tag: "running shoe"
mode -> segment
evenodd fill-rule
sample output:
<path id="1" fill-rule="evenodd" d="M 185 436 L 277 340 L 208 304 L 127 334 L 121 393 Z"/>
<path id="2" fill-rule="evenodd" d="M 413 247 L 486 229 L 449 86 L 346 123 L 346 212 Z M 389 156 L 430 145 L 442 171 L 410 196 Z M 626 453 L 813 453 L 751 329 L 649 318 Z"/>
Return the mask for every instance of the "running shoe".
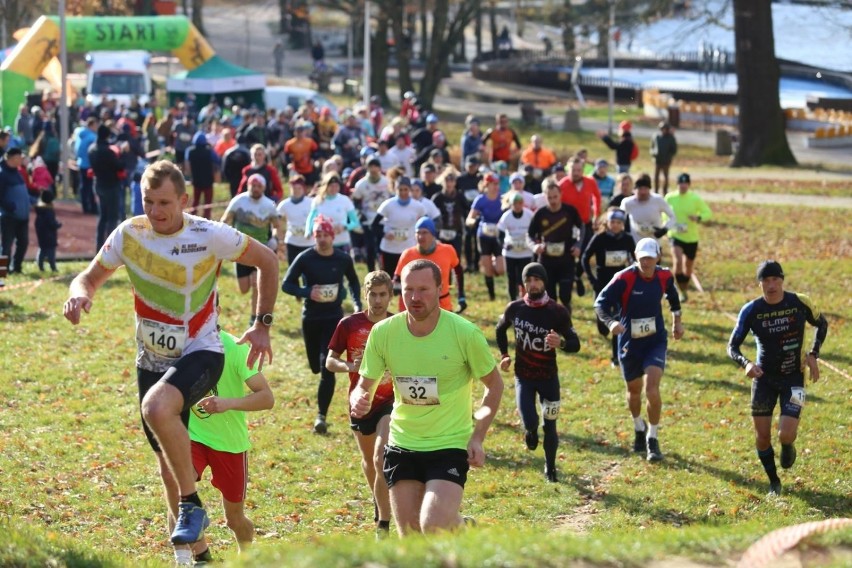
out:
<path id="1" fill-rule="evenodd" d="M 179 505 L 179 513 L 174 530 L 171 535 L 171 542 L 174 544 L 190 544 L 198 541 L 202 538 L 204 531 L 209 525 L 209 519 L 205 510 L 191 502 L 181 502 Z"/>
<path id="2" fill-rule="evenodd" d="M 546 480 L 551 483 L 558 483 L 557 471 L 555 467 L 551 469 L 545 466 L 544 473 Z"/>
<path id="3" fill-rule="evenodd" d="M 767 495 L 769 496 L 773 496 L 777 497 L 781 496 L 782 492 L 782 486 L 780 480 L 776 481 L 770 482 L 770 486 L 769 491 Z"/>
<path id="4" fill-rule="evenodd" d="M 209 548 L 204 551 L 200 553 L 194 555 L 194 565 L 196 566 L 205 565 L 214 561 L 211 553 Z"/>
<path id="5" fill-rule="evenodd" d="M 635 435 L 633 449 L 634 453 L 645 453 L 647 448 L 646 441 L 646 435 L 648 427 L 646 422 L 643 419 L 644 429 L 642 430 L 635 430 Z"/>
<path id="6" fill-rule="evenodd" d="M 473 517 L 469 516 L 462 516 L 463 524 L 466 528 L 473 528 L 477 526 L 477 522 L 476 521 Z"/>
<path id="7" fill-rule="evenodd" d="M 663 460 L 663 455 L 660 450 L 659 443 L 657 438 L 647 438 L 647 461 L 652 462 L 657 462 Z"/>
<path id="8" fill-rule="evenodd" d="M 797 454 L 794 444 L 787 444 L 789 445 L 782 444 L 781 449 L 780 464 L 782 468 L 787 469 L 791 468 L 794 464 L 796 460 Z"/>
<path id="9" fill-rule="evenodd" d="M 318 414 L 313 426 L 313 432 L 317 434 L 326 434 L 328 429 L 327 423 L 324 415 Z"/>
<path id="10" fill-rule="evenodd" d="M 539 440 L 537 431 L 525 431 L 525 441 L 526 445 L 529 450 L 536 450 L 539 444 Z"/>
<path id="11" fill-rule="evenodd" d="M 585 295 L 586 291 L 585 286 L 582 280 L 582 277 L 577 277 L 576 280 L 576 288 L 577 294 L 579 297 L 583 297 Z"/>

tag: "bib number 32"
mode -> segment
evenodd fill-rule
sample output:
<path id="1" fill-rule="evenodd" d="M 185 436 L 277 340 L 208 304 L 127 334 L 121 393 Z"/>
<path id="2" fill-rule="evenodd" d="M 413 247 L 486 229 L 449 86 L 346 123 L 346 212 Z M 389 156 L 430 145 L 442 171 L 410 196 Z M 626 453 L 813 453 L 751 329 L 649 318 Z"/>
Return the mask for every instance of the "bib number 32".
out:
<path id="1" fill-rule="evenodd" d="M 423 406 L 440 404 L 437 385 L 437 377 L 413 376 L 399 376 L 395 377 L 396 386 L 404 404 Z"/>

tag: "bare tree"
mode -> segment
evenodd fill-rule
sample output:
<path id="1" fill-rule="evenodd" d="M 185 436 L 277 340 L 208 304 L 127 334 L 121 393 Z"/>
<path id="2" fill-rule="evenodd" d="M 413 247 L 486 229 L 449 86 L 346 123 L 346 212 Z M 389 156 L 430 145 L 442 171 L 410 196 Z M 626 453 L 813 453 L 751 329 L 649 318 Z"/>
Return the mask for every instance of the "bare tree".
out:
<path id="1" fill-rule="evenodd" d="M 419 96 L 420 100 L 427 109 L 431 107 L 441 81 L 449 69 L 449 58 L 458 43 L 464 39 L 464 30 L 473 19 L 476 13 L 478 0 L 459 0 L 455 6 L 455 14 L 453 18 L 449 18 L 450 10 L 450 0 L 434 0 L 434 5 L 429 53 L 420 87 Z"/>
<path id="2" fill-rule="evenodd" d="M 765 164 L 794 165 L 796 160 L 790 149 L 786 135 L 785 118 L 781 109 L 779 92 L 780 68 L 775 56 L 771 4 L 767 2 L 755 2 L 748 0 L 733 0 L 734 23 L 738 88 L 739 120 L 740 139 L 738 149 L 731 165 L 735 167 L 754 166 Z"/>

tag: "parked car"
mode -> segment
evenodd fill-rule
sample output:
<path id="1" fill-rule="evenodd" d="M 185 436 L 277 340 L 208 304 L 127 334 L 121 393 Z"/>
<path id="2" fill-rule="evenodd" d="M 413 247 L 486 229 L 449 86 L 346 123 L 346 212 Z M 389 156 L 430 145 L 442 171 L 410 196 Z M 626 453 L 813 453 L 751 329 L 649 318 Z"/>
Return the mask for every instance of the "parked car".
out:
<path id="1" fill-rule="evenodd" d="M 305 88 L 286 86 L 267 86 L 264 91 L 264 102 L 267 109 L 271 108 L 281 110 L 288 106 L 297 109 L 304 104 L 306 100 L 313 99 L 318 108 L 327 107 L 329 108 L 334 119 L 338 120 L 338 110 L 335 104 L 321 94 L 314 90 Z"/>

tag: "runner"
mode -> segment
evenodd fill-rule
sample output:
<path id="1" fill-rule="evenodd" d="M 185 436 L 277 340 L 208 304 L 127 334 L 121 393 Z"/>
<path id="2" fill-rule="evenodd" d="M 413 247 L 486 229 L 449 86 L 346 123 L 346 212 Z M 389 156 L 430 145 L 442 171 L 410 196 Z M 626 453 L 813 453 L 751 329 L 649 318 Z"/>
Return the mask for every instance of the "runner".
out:
<path id="1" fill-rule="evenodd" d="M 305 230 L 306 233 L 312 232 L 315 226 L 314 222 L 317 216 L 322 216 L 331 222 L 334 229 L 334 235 L 333 246 L 348 254 L 351 247 L 351 237 L 349 231 L 362 229 L 354 205 L 348 196 L 340 194 L 342 186 L 340 175 L 336 172 L 329 172 L 323 179 L 313 199 Z"/>
<path id="2" fill-rule="evenodd" d="M 396 179 L 396 196 L 386 200 L 379 206 L 376 216 L 373 221 L 372 227 L 376 235 L 383 235 L 379 246 L 381 258 L 380 259 L 383 270 L 389 274 L 395 274 L 400 255 L 408 248 L 414 246 L 415 242 L 414 227 L 417 220 L 425 214 L 425 207 L 418 201 L 414 200 L 411 194 L 411 181 L 405 175 Z"/>
<path id="3" fill-rule="evenodd" d="M 219 490 L 222 496 L 222 504 L 227 525 L 234 534 L 241 553 L 254 539 L 254 524 L 245 514 L 245 503 L 248 475 L 248 451 L 250 447 L 246 412 L 272 409 L 274 405 L 274 396 L 265 376 L 254 367 L 248 367 L 245 363 L 248 346 L 237 344 L 237 338 L 220 329 L 220 337 L 224 347 L 225 363 L 220 380 L 191 410 L 188 429 L 190 434 L 193 464 L 199 481 L 205 469 L 209 467 L 212 475 L 211 484 Z M 195 563 L 210 562 L 212 558 L 205 538 L 191 546 Z M 169 495 L 170 511 L 169 519 L 172 524 L 176 515 L 178 497 L 176 491 Z M 244 394 L 247 386 L 251 394 Z"/>
<path id="4" fill-rule="evenodd" d="M 484 148 L 490 141 L 489 158 L 490 163 L 501 161 L 508 163 L 517 157 L 521 150 L 522 146 L 518 134 L 510 127 L 508 116 L 504 113 L 498 113 L 495 118 L 495 127 L 488 129 L 483 137 L 482 144 Z M 516 146 L 512 150 L 512 144 Z"/>
<path id="5" fill-rule="evenodd" d="M 438 180 L 442 187 L 441 191 L 432 197 L 432 201 L 440 212 L 440 225 L 439 238 L 442 243 L 449 244 L 456 250 L 457 256 L 461 259 L 463 235 L 465 226 L 464 222 L 469 210 L 469 206 L 464 196 L 457 188 L 458 173 L 453 169 L 447 168 Z"/>
<path id="6" fill-rule="evenodd" d="M 601 206 L 601 194 L 594 179 L 584 174 L 585 158 L 576 155 L 569 163 L 569 169 L 570 175 L 563 179 L 559 184 L 562 202 L 574 208 L 579 215 L 584 230 L 581 237 L 577 237 L 579 249 L 583 251 L 593 233 L 592 221 L 600 216 Z M 576 263 L 575 274 L 578 296 L 584 296 L 585 288 L 582 278 L 583 270 L 581 263 Z"/>
<path id="7" fill-rule="evenodd" d="M 295 174 L 289 178 L 290 196 L 278 204 L 277 211 L 280 218 L 286 222 L 286 231 L 284 241 L 286 245 L 286 251 L 288 266 L 292 264 L 298 254 L 315 245 L 312 233 L 306 231 L 306 226 L 312 204 L 310 199 L 305 197 L 306 181 L 301 175 Z"/>
<path id="8" fill-rule="evenodd" d="M 508 352 L 507 329 L 514 327 L 516 360 L 515 366 L 516 403 L 525 428 L 524 440 L 529 450 L 536 450 L 539 442 L 538 432 L 539 420 L 535 402 L 537 393 L 542 410 L 544 438 L 545 465 L 544 476 L 550 482 L 557 482 L 556 457 L 559 442 L 556 422 L 560 408 L 560 387 L 556 358 L 557 347 L 568 354 L 580 351 L 580 341 L 573 327 L 568 310 L 549 297 L 546 291 L 547 271 L 540 263 L 529 263 L 523 270 L 523 282 L 526 292 L 522 299 L 512 301 L 501 316 L 496 326 L 496 340 L 501 353 L 500 369 L 507 372 L 512 360 Z"/>
<path id="9" fill-rule="evenodd" d="M 274 202 L 264 195 L 265 187 L 265 178 L 258 174 L 253 174 L 248 181 L 248 192 L 239 194 L 230 201 L 221 219 L 223 223 L 233 226 L 239 231 L 260 242 L 265 242 L 269 248 L 277 253 L 279 245 L 279 216 Z M 240 294 L 251 292 L 251 306 L 257 306 L 257 277 L 255 267 L 236 263 L 235 268 Z M 250 314 L 249 326 L 253 325 L 258 314 Z"/>
<path id="10" fill-rule="evenodd" d="M 685 332 L 681 320 L 680 303 L 671 273 L 668 269 L 657 266 L 661 254 L 659 245 L 653 238 L 639 240 L 635 250 L 636 264 L 618 273 L 601 291 L 594 304 L 596 314 L 618 338 L 619 358 L 623 377 L 626 382 L 628 407 L 633 418 L 635 434 L 633 450 L 638 453 L 647 452 L 647 460 L 653 462 L 663 460 L 658 440 L 658 428 L 661 414 L 662 402 L 659 389 L 666 363 L 667 337 L 660 303 L 664 295 L 668 301 L 673 315 L 673 338 L 679 340 Z M 648 424 L 641 417 L 641 398 L 643 387 L 646 393 Z"/>
<path id="11" fill-rule="evenodd" d="M 418 260 L 406 266 L 402 274 L 404 304 L 407 311 L 378 323 L 370 333 L 360 369 L 361 379 L 349 397 L 353 416 L 362 418 L 368 412 L 379 381 L 387 369 L 393 378 L 395 402 L 391 418 L 389 439 L 384 454 L 384 474 L 389 487 L 393 516 L 399 534 L 430 533 L 458 528 L 464 521 L 459 513 L 469 466 L 480 467 L 485 463 L 484 440 L 500 404 L 503 382 L 481 330 L 462 317 L 439 308 L 440 268 L 429 260 Z M 486 386 L 481 408 L 474 413 L 472 402 L 472 384 L 477 378 Z"/>
<path id="12" fill-rule="evenodd" d="M 491 301 L 496 300 L 494 281 L 494 277 L 505 273 L 505 264 L 499 239 L 497 224 L 502 215 L 502 202 L 499 191 L 499 179 L 496 174 L 488 173 L 483 180 L 484 190 L 474 201 L 467 218 L 466 225 L 472 227 L 478 223 L 477 237 L 480 256 L 480 266 L 483 272 L 488 293 Z"/>
<path id="13" fill-rule="evenodd" d="M 634 259 L 635 240 L 624 230 L 626 215 L 623 210 L 611 206 L 606 213 L 606 221 L 601 230 L 592 237 L 588 245 L 582 254 L 581 261 L 592 285 L 596 297 L 618 272 L 630 265 Z M 611 342 L 612 351 L 611 360 L 612 367 L 618 367 L 618 339 L 616 335 L 611 335 Z M 607 325 L 600 319 L 596 317 L 597 329 L 604 338 L 610 335 L 610 331 Z M 590 260 L 595 259 L 595 271 L 592 271 Z"/>
<path id="14" fill-rule="evenodd" d="M 480 194 L 480 188 L 483 178 L 479 171 L 480 161 L 476 155 L 470 155 L 465 160 L 465 172 L 457 178 L 457 188 L 464 196 L 467 203 L 465 210 L 466 217 L 473 202 Z M 477 272 L 479 268 L 480 257 L 477 244 L 478 221 L 471 226 L 465 225 L 463 240 L 465 264 L 465 271 L 471 273 Z"/>
<path id="15" fill-rule="evenodd" d="M 547 287 L 548 294 L 554 299 L 558 298 L 570 311 L 572 291 L 576 273 L 575 263 L 580 254 L 580 244 L 582 240 L 583 223 L 581 217 L 573 206 L 567 205 L 562 201 L 560 188 L 554 180 L 547 180 L 545 184 L 545 193 L 547 197 L 547 206 L 537 210 L 529 226 L 528 235 L 535 244 L 533 249 L 540 262 L 548 272 Z"/>
<path id="16" fill-rule="evenodd" d="M 367 339 L 374 324 L 389 317 L 388 307 L 393 293 L 391 277 L 383 271 L 374 271 L 365 276 L 363 288 L 368 309 L 343 318 L 338 324 L 330 342 L 326 365 L 327 370 L 336 373 L 349 373 L 349 394 L 358 384 L 360 366 Z M 391 514 L 387 484 L 382 473 L 384 459 L 383 448 L 388 439 L 389 422 L 394 400 L 392 382 L 383 380 L 377 389 L 369 410 L 363 418 L 350 417 L 350 425 L 361 454 L 361 466 L 371 492 L 376 511 L 375 517 L 377 537 L 382 537 L 388 534 Z M 340 358 L 345 350 L 347 357 L 345 361 Z"/>
<path id="17" fill-rule="evenodd" d="M 125 266 L 133 286 L 137 326 L 137 372 L 140 405 L 145 433 L 158 458 L 160 474 L 165 484 L 176 482 L 180 502 L 175 528 L 171 535 L 172 544 L 183 545 L 199 541 L 210 521 L 196 492 L 196 474 L 192 464 L 189 435 L 186 428 L 190 408 L 218 382 L 224 364 L 223 347 L 216 328 L 217 317 L 214 307 L 216 279 L 222 260 L 236 260 L 259 268 L 259 298 L 253 312 L 260 316 L 238 342 L 251 344 L 246 364 L 261 369 L 265 360 L 273 358 L 268 334 L 276 295 L 277 257 L 265 246 L 230 227 L 184 213 L 188 201 L 183 174 L 177 166 L 168 161 L 159 161 L 146 168 L 141 183 L 146 214 L 123 222 L 110 236 L 91 264 L 71 282 L 69 299 L 64 304 L 64 317 L 74 325 L 79 324 L 82 311 L 90 313 L 96 292 L 121 265 Z"/>
<path id="18" fill-rule="evenodd" d="M 458 256 L 452 246 L 437 241 L 438 233 L 433 220 L 427 216 L 422 216 L 415 224 L 416 245 L 405 250 L 401 255 L 394 274 L 395 287 L 398 288 L 401 281 L 401 275 L 405 266 L 418 259 L 425 259 L 434 262 L 441 271 L 441 287 L 439 300 L 440 308 L 452 311 L 452 301 L 450 297 L 450 274 L 455 274 L 458 291 L 458 300 L 459 308 L 457 313 L 462 313 L 467 307 L 464 291 L 464 280 L 463 273 Z M 399 310 L 404 311 L 403 298 L 399 297 Z"/>
<path id="19" fill-rule="evenodd" d="M 644 238 L 653 238 L 658 240 L 667 234 L 669 230 L 675 227 L 678 222 L 672 209 L 662 196 L 651 192 L 651 180 L 648 174 L 640 174 L 635 183 L 636 194 L 621 201 L 621 207 L 628 215 L 630 232 L 637 243 Z M 666 216 L 667 221 L 663 223 L 663 215 Z"/>
<path id="20" fill-rule="evenodd" d="M 827 335 L 828 324 L 825 317 L 807 295 L 784 291 L 784 273 L 780 263 L 768 259 L 759 266 L 756 276 L 763 296 L 746 304 L 741 310 L 727 346 L 728 356 L 744 369 L 746 376 L 752 379 L 751 410 L 755 432 L 757 454 L 770 481 L 769 494 L 781 496 L 782 486 L 777 473 L 772 442 L 772 419 L 775 407 L 779 400 L 781 405 L 778 434 L 781 450 L 780 464 L 783 469 L 790 469 L 796 461 L 795 443 L 802 410 L 805 403 L 805 382 L 804 369 L 806 365 L 812 381 L 817 382 L 820 377 L 818 361 L 820 349 Z M 754 337 L 756 345 L 756 361 L 750 361 L 739 349 L 750 331 Z M 817 329 L 810 351 L 804 354 L 806 322 Z"/>
<path id="21" fill-rule="evenodd" d="M 284 293 L 304 299 L 302 314 L 302 332 L 307 357 L 312 373 L 320 373 L 317 397 L 318 414 L 313 427 L 314 433 L 324 434 L 328 431 L 327 418 L 328 410 L 334 394 L 335 375 L 325 367 L 330 340 L 338 323 L 343 316 L 342 302 L 346 296 L 342 281 L 347 280 L 356 312 L 361 310 L 360 286 L 352 258 L 334 245 L 335 226 L 330 219 L 320 215 L 314 221 L 313 235 L 315 240 L 315 246 L 299 254 L 289 267 L 281 285 Z"/>
<path id="22" fill-rule="evenodd" d="M 503 244 L 503 257 L 505 258 L 509 301 L 515 301 L 519 295 L 523 295 L 523 280 L 522 273 L 524 269 L 532 260 L 533 255 L 532 244 L 528 236 L 528 230 L 533 218 L 533 213 L 524 204 L 524 194 L 515 192 L 511 204 L 511 208 L 504 212 L 497 224 Z"/>
<path id="23" fill-rule="evenodd" d="M 712 214 L 711 210 L 700 196 L 690 190 L 690 174 L 682 173 L 678 178 L 678 192 L 665 195 L 665 200 L 669 205 L 679 221 L 669 235 L 672 241 L 672 264 L 680 294 L 681 302 L 687 301 L 689 282 L 692 277 L 694 264 L 697 255 L 699 238 L 698 225 L 711 218 Z"/>
<path id="24" fill-rule="evenodd" d="M 319 177 L 313 162 L 320 156 L 319 147 L 316 141 L 308 136 L 308 132 L 306 128 L 302 123 L 295 126 L 295 137 L 291 138 L 284 144 L 283 153 L 289 158 L 289 167 L 291 170 L 291 175 L 296 174 L 303 176 L 307 184 L 311 186 L 318 181 Z"/>
<path id="25" fill-rule="evenodd" d="M 388 179 L 382 175 L 381 162 L 377 157 L 370 157 L 367 161 L 367 175 L 355 184 L 352 198 L 355 208 L 359 211 L 361 224 L 364 232 L 363 236 L 367 268 L 371 272 L 375 270 L 376 251 L 379 239 L 371 226 L 377 214 L 379 206 L 386 200 L 392 197 L 388 187 Z"/>

